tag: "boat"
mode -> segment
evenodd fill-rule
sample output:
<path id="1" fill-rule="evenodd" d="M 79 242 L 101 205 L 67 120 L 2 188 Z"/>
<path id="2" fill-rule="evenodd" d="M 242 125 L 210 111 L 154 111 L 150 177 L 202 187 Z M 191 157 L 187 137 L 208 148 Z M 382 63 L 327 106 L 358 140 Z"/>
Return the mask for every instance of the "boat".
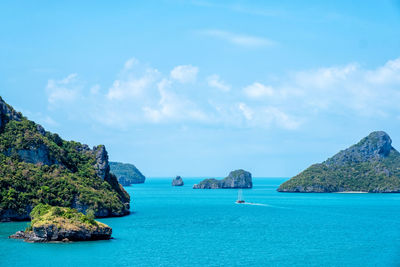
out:
<path id="1" fill-rule="evenodd" d="M 241 204 L 245 203 L 244 199 L 243 198 L 243 194 L 242 189 L 239 189 L 238 192 L 238 197 L 236 201 L 237 204 Z"/>

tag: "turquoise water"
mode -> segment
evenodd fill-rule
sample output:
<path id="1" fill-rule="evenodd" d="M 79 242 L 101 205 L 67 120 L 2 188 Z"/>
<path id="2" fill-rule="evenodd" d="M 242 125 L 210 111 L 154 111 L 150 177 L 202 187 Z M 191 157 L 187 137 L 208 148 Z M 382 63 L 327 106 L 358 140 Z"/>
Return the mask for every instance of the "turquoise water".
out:
<path id="1" fill-rule="evenodd" d="M 7 266 L 261 266 L 400 266 L 400 194 L 315 194 L 279 193 L 275 191 L 278 185 L 286 179 L 275 178 L 254 178 L 254 189 L 243 190 L 246 201 L 265 204 L 267 206 L 238 205 L 234 203 L 238 190 L 194 190 L 190 187 L 200 179 L 184 179 L 185 187 L 170 187 L 171 179 L 148 179 L 145 184 L 126 188 L 132 197 L 134 214 L 126 217 L 101 219 L 113 228 L 113 240 L 105 241 L 50 244 L 32 244 L 8 239 L 7 236 L 26 227 L 26 222 L 0 224 L 0 266 Z"/>

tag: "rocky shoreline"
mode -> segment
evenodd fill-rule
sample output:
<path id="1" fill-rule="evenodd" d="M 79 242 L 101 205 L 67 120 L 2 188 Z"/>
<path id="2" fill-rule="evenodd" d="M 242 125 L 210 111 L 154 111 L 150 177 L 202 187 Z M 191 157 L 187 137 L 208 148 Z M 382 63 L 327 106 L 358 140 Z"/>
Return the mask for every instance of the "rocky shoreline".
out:
<path id="1" fill-rule="evenodd" d="M 39 204 L 32 211 L 30 215 L 32 219 L 30 226 L 24 231 L 19 231 L 8 237 L 14 239 L 22 239 L 27 242 L 59 242 L 82 241 L 107 240 L 111 238 L 112 232 L 112 228 L 105 224 L 94 220 L 94 212 L 90 212 L 86 215 L 74 209 L 47 205 Z"/>

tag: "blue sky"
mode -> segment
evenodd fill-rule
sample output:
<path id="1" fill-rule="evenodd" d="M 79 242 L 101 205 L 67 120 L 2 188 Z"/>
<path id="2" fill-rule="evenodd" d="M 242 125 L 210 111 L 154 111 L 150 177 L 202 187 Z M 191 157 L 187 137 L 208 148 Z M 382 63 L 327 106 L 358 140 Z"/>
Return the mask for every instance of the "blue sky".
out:
<path id="1" fill-rule="evenodd" d="M 292 176 L 313 163 L 321 161 L 352 144 L 374 130 L 386 130 L 392 138 L 394 146 L 400 147 L 400 1 L 218 1 L 188 1 L 171 0 L 165 1 L 0 1 L 0 95 L 29 118 L 67 139 L 79 141 L 90 145 L 105 144 L 111 160 L 133 163 L 147 176 L 225 176 L 230 170 L 241 168 L 251 171 L 255 177 Z"/>

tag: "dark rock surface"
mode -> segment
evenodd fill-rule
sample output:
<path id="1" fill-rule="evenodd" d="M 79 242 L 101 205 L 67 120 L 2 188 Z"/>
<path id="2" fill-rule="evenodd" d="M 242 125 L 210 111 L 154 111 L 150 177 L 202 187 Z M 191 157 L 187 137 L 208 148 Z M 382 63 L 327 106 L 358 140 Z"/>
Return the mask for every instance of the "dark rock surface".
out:
<path id="1" fill-rule="evenodd" d="M 225 178 L 221 180 L 213 179 L 206 179 L 200 182 L 199 184 L 196 184 L 192 187 L 195 189 L 216 189 L 239 188 L 252 188 L 252 178 L 251 173 L 248 172 L 240 169 L 241 170 L 236 170 L 229 173 L 229 175 Z"/>
<path id="2" fill-rule="evenodd" d="M 0 130 L 8 121 L 12 120 L 21 121 L 22 117 L 22 114 L 18 112 L 17 112 L 10 106 L 0 97 Z"/>
<path id="3" fill-rule="evenodd" d="M 175 176 L 177 177 L 173 179 L 172 182 L 172 186 L 183 186 L 184 184 L 184 183 L 181 177 L 179 176 Z"/>
<path id="4" fill-rule="evenodd" d="M 97 175 L 103 179 L 104 181 L 109 174 L 110 170 L 110 168 L 108 158 L 108 154 L 106 150 L 104 145 L 101 145 L 93 147 L 93 152 L 95 155 L 96 160 L 95 167 Z"/>
<path id="5" fill-rule="evenodd" d="M 317 193 L 336 192 L 357 191 L 375 193 L 395 193 L 400 192 L 400 153 L 391 146 L 392 141 L 388 134 L 382 131 L 377 131 L 370 134 L 359 142 L 340 152 L 320 164 L 315 164 L 284 183 L 277 189 L 280 192 L 300 192 L 309 193 L 313 192 Z"/>
<path id="6" fill-rule="evenodd" d="M 395 149 L 391 145 L 392 141 L 388 134 L 382 131 L 373 132 L 357 144 L 350 147 L 338 153 L 324 162 L 323 163 L 327 165 L 343 166 L 351 162 L 357 163 L 362 162 L 373 160 L 377 160 L 382 159 L 388 156 L 392 149 Z"/>
<path id="7" fill-rule="evenodd" d="M 112 229 L 108 226 L 100 227 L 93 229 L 84 228 L 76 229 L 71 230 L 71 229 L 60 228 L 52 224 L 44 226 L 39 227 L 35 227 L 30 231 L 19 231 L 8 237 L 14 239 L 23 239 L 27 242 L 55 242 L 60 241 L 64 242 L 73 241 L 84 241 L 103 240 L 107 240 L 111 238 L 112 233 Z"/>

